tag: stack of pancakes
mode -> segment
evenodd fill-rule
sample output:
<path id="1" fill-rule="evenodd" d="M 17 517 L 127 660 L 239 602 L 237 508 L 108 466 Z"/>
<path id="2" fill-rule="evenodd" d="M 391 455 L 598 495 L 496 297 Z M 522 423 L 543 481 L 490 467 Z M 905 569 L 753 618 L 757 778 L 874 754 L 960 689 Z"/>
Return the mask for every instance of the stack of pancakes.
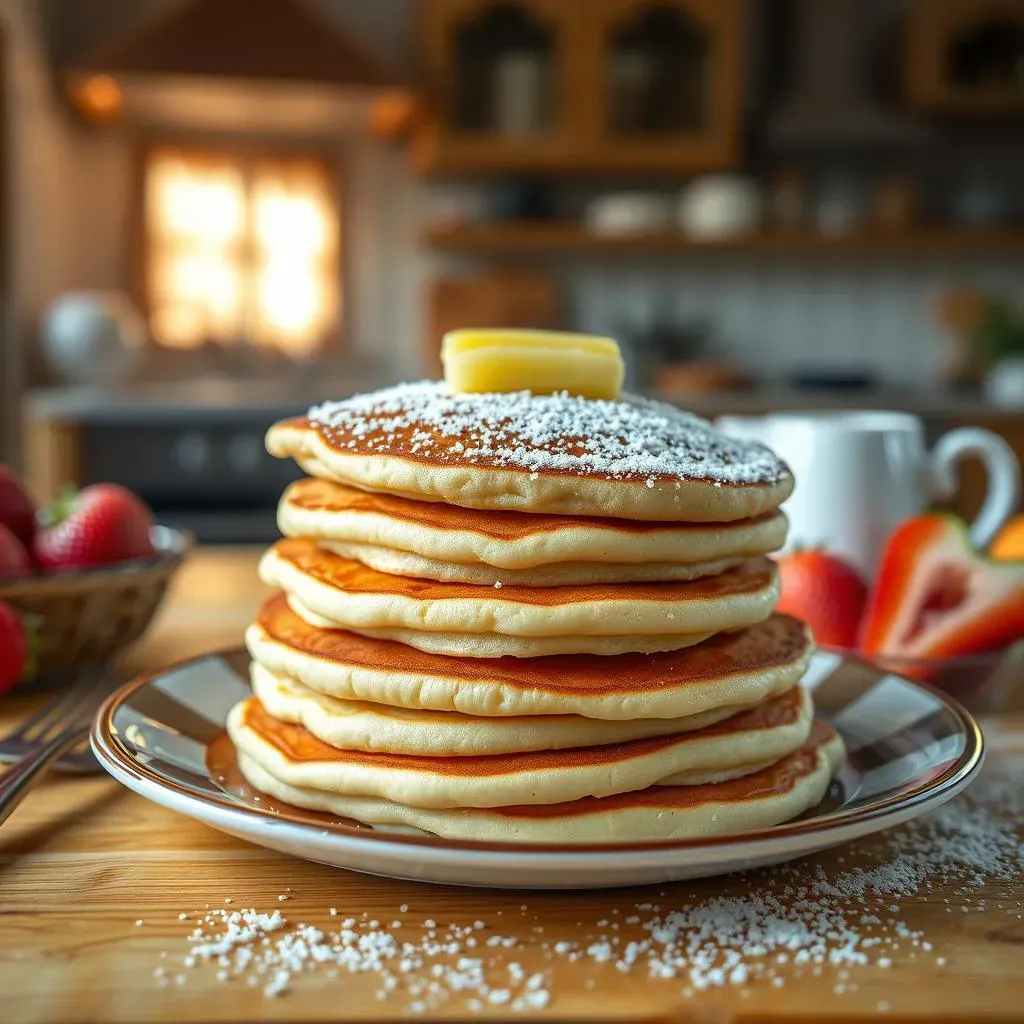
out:
<path id="1" fill-rule="evenodd" d="M 268 450 L 295 459 L 311 476 L 288 489 L 278 511 L 283 538 L 262 558 L 261 578 L 281 591 L 266 603 L 248 632 L 254 695 L 234 708 L 228 721 L 242 772 L 253 786 L 286 802 L 387 828 L 414 828 L 450 838 L 565 843 L 641 841 L 727 833 L 779 823 L 818 803 L 843 754 L 832 729 L 814 719 L 810 698 L 800 685 L 812 642 L 802 622 L 775 613 L 778 573 L 766 554 L 782 546 L 787 524 L 778 507 L 793 488 L 788 468 L 763 446 L 723 437 L 702 420 L 668 406 L 641 400 L 597 401 L 563 395 L 453 394 L 442 384 L 406 385 L 322 406 L 270 428 Z"/>

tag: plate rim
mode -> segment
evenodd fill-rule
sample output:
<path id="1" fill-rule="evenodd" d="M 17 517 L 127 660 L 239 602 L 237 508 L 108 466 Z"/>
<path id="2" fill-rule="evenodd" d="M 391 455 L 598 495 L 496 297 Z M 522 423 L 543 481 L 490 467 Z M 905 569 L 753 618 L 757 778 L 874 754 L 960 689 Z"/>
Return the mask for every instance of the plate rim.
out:
<path id="1" fill-rule="evenodd" d="M 90 746 L 103 768 L 125 785 L 127 777 L 212 808 L 234 820 L 249 823 L 273 824 L 328 834 L 340 841 L 413 847 L 422 852 L 469 853 L 507 857 L 511 852 L 523 857 L 594 854 L 602 857 L 748 847 L 768 843 L 775 846 L 786 840 L 822 838 L 827 846 L 844 840 L 834 836 L 852 829 L 862 835 L 866 824 L 876 826 L 867 831 L 876 831 L 912 817 L 935 801 L 944 802 L 961 791 L 980 769 L 985 757 L 985 742 L 978 722 L 955 698 L 929 685 L 889 671 L 858 655 L 842 654 L 843 660 L 868 666 L 938 700 L 959 721 L 966 741 L 963 753 L 939 775 L 915 787 L 911 792 L 887 798 L 862 808 L 835 811 L 809 819 L 799 819 L 735 834 L 648 841 L 641 843 L 524 843 L 455 839 L 438 836 L 378 832 L 370 828 L 344 825 L 316 824 L 234 801 L 226 794 L 214 796 L 195 793 L 136 758 L 113 727 L 113 715 L 133 693 L 167 674 L 209 659 L 229 660 L 250 655 L 244 645 L 233 645 L 179 660 L 160 669 L 137 676 L 112 693 L 98 709 L 90 730 Z"/>

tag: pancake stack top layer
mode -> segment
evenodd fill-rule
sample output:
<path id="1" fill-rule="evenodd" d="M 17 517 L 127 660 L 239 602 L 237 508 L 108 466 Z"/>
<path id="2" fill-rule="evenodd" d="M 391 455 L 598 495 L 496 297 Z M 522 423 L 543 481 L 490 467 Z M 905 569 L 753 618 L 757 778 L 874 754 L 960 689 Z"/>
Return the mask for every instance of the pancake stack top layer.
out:
<path id="1" fill-rule="evenodd" d="M 778 507 L 793 488 L 789 470 L 768 448 L 723 437 L 698 418 L 654 402 L 592 400 L 561 395 L 453 394 L 443 385 L 422 382 L 320 406 L 270 429 L 267 449 L 294 458 L 314 477 L 289 487 L 278 510 L 283 539 L 264 556 L 260 575 L 283 592 L 266 603 L 248 633 L 255 695 L 232 711 L 228 726 L 251 784 L 283 800 L 384 827 L 413 827 L 453 838 L 577 843 L 672 838 L 774 824 L 818 802 L 841 756 L 841 745 L 797 685 L 810 656 L 810 638 L 801 622 L 773 614 L 779 584 L 773 563 L 762 557 L 784 542 L 786 522 Z"/>
<path id="2" fill-rule="evenodd" d="M 404 385 L 311 409 L 308 417 L 275 425 L 268 434 L 268 449 L 276 455 L 293 457 L 313 475 L 369 490 L 472 508 L 677 522 L 730 522 L 776 508 L 790 493 L 794 482 L 786 465 L 765 446 L 724 436 L 701 419 L 664 404 L 639 399 L 598 401 L 565 395 L 499 394 L 453 394 L 441 383 Z"/>

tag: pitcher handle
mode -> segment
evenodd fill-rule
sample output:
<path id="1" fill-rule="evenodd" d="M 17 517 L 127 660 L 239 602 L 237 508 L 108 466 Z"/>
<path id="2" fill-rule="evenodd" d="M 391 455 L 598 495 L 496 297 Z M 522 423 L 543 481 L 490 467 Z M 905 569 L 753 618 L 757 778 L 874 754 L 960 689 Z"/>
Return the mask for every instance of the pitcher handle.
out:
<path id="1" fill-rule="evenodd" d="M 1001 436 L 982 428 L 958 428 L 943 435 L 932 450 L 930 461 L 933 491 L 938 497 L 951 498 L 957 491 L 956 463 L 966 455 L 975 455 L 985 465 L 988 487 L 985 500 L 969 531 L 972 543 L 978 550 L 985 550 L 1001 527 L 1017 509 L 1021 493 L 1021 469 L 1019 461 L 1012 447 Z"/>

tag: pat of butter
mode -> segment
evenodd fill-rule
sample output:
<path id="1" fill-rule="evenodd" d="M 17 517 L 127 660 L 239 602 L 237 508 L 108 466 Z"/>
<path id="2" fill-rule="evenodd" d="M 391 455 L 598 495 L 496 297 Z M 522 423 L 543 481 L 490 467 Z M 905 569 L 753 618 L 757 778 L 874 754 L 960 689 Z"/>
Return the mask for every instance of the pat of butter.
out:
<path id="1" fill-rule="evenodd" d="M 624 365 L 618 345 L 612 338 L 566 332 L 518 329 L 463 329 L 448 332 L 443 339 L 442 360 L 446 381 L 454 392 L 502 392 L 529 391 L 535 394 L 549 394 L 563 391 L 591 399 L 614 399 L 619 397 L 624 377 Z"/>

